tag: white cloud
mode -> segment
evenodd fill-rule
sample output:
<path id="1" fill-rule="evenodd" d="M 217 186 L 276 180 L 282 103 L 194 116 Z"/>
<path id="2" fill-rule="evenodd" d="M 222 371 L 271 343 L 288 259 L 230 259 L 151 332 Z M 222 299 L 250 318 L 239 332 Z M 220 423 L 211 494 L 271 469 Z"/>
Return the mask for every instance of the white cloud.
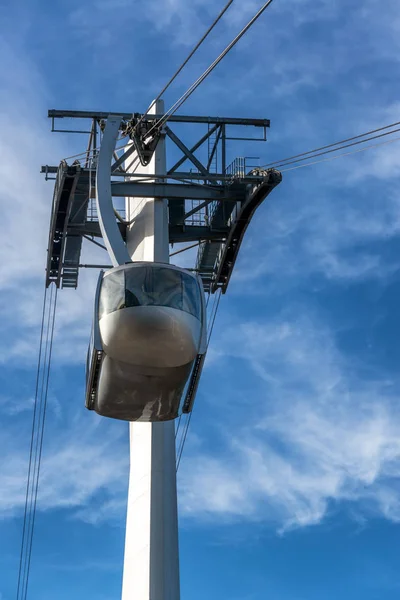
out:
<path id="1" fill-rule="evenodd" d="M 62 139 L 50 133 L 50 123 L 46 116 L 46 86 L 38 71 L 20 49 L 10 46 L 4 39 L 0 44 L 4 68 L 0 68 L 0 74 L 3 84 L 0 94 L 0 122 L 2 129 L 0 144 L 0 204 L 2 212 L 0 231 L 2 242 L 2 260 L 0 264 L 0 272 L 2 332 L 0 348 L 0 363 L 15 362 L 33 365 L 37 356 L 41 317 L 47 245 L 52 196 L 52 182 L 46 182 L 40 172 L 41 164 L 58 164 L 62 157 L 72 153 L 68 146 L 61 146 Z M 82 270 L 78 292 L 64 290 L 59 295 L 56 329 L 56 357 L 73 362 L 79 360 L 83 362 L 90 332 L 92 311 L 92 291 L 98 274 Z M 83 260 L 89 263 L 95 262 L 101 254 L 100 262 L 105 262 L 101 252 L 84 247 Z"/>
<path id="2" fill-rule="evenodd" d="M 232 288 L 238 290 L 242 282 L 259 281 L 263 286 L 275 284 L 281 287 L 297 285 L 299 281 L 313 274 L 323 275 L 326 279 L 340 281 L 353 281 L 371 279 L 385 279 L 397 271 L 400 263 L 396 255 L 387 253 L 388 244 L 400 236 L 400 197 L 397 187 L 398 174 L 395 167 L 386 173 L 386 181 L 383 186 L 377 177 L 373 177 L 375 161 L 379 158 L 364 155 L 364 160 L 353 165 L 344 163 L 338 178 L 338 160 L 335 166 L 314 174 L 313 170 L 285 174 L 282 182 L 266 201 L 250 228 L 232 280 Z M 369 187 L 362 185 L 359 173 L 370 171 Z M 385 160 L 385 152 L 381 160 Z"/>
<path id="3" fill-rule="evenodd" d="M 18 415 L 24 412 L 33 410 L 34 398 L 14 398 L 10 396 L 0 396 L 0 411 L 9 416 Z"/>
<path id="4" fill-rule="evenodd" d="M 123 515 L 124 500 L 126 495 L 128 468 L 127 426 L 122 423 L 115 424 L 107 420 L 102 420 L 92 413 L 85 419 L 67 419 L 64 412 L 63 425 L 61 431 L 51 419 L 46 425 L 46 433 L 40 480 L 38 503 L 38 510 L 43 511 L 57 508 L 72 509 L 72 514 L 89 522 L 98 522 L 102 517 L 109 520 Z M 11 425 L 7 431 L 1 434 L 1 446 L 9 458 L 0 465 L 0 517 L 11 517 L 22 512 L 25 502 L 28 461 L 27 447 L 29 439 L 27 433 L 14 431 Z"/>
<path id="5" fill-rule="evenodd" d="M 365 384 L 347 369 L 331 335 L 319 322 L 287 319 L 272 326 L 248 322 L 212 348 L 214 364 L 226 355 L 245 364 L 249 356 L 256 357 L 250 366 L 265 391 L 254 390 L 253 397 L 242 398 L 247 412 L 242 425 L 234 424 L 224 452 L 195 451 L 182 462 L 182 508 L 187 515 L 271 520 L 284 528 L 320 522 L 333 500 L 360 500 L 388 518 L 398 520 L 400 513 L 394 478 L 398 473 L 400 427 L 390 388 L 384 381 Z M 247 239 L 247 249 L 231 283 L 246 281 L 252 264 L 251 277 L 276 275 L 274 284 L 283 289 L 282 279 L 307 276 L 310 272 L 322 273 L 328 278 L 348 281 L 391 274 L 396 265 L 386 265 L 372 244 L 399 235 L 399 198 L 395 184 L 375 201 L 366 194 L 356 204 L 343 197 L 343 188 L 333 186 L 333 178 L 355 188 L 367 176 L 369 182 L 398 176 L 398 157 L 389 148 L 380 153 L 363 154 L 361 161 L 316 174 L 298 176 L 284 200 L 275 192 L 265 221 L 257 221 Z M 2 92 L 0 98 L 2 117 L 0 198 L 2 209 L 0 232 L 7 259 L 0 263 L 3 329 L 0 361 L 35 361 L 40 313 L 41 293 L 52 186 L 43 182 L 38 172 L 41 163 L 54 163 L 69 152 L 49 133 L 46 118 L 45 85 L 35 66 L 25 56 L 20 57 L 3 42 Z M 233 87 L 226 87 L 223 68 L 209 83 L 200 112 L 225 100 L 230 112 L 240 110 L 234 90 L 238 89 L 245 107 L 257 112 L 271 107 L 273 99 L 279 98 L 279 122 L 274 122 L 274 137 L 304 146 L 305 140 L 336 139 L 331 132 L 368 129 L 376 106 L 360 107 L 352 94 L 353 80 L 342 86 L 340 106 L 325 110 L 311 101 L 299 108 L 296 95 L 304 89 L 324 88 L 327 95 L 334 94 L 337 81 L 363 60 L 365 52 L 353 53 L 349 44 L 339 53 L 332 39 L 327 54 L 320 53 L 327 42 L 297 53 L 295 30 L 307 20 L 334 18 L 340 11 L 333 2 L 315 3 L 297 1 L 285 6 L 277 2 L 262 24 L 262 36 L 246 36 L 237 54 L 246 60 L 234 62 L 237 74 L 247 70 L 249 77 L 233 76 L 228 67 L 225 72 Z M 86 424 L 69 423 L 57 438 L 50 436 L 43 465 L 39 510 L 61 507 L 72 509 L 77 517 L 94 523 L 123 511 L 127 464 L 119 452 L 126 429 L 119 423 L 118 433 L 104 425 L 107 435 Z M 56 335 L 56 358 L 69 363 L 84 360 L 91 318 L 95 273 L 83 274 L 77 292 L 64 290 L 60 296 Z M 171 1 L 146 3 L 144 18 L 161 32 L 173 32 L 177 43 L 192 45 L 216 12 L 214 3 Z M 0 513 L 6 517 L 23 509 L 26 455 L 20 450 L 25 439 L 2 432 L 0 441 L 11 459 L 0 466 Z M 98 39 L 87 34 L 100 32 L 99 22 L 108 25 L 111 11 L 132 9 L 132 2 L 94 3 L 99 10 L 93 19 L 92 3 L 70 15 L 75 32 L 99 43 L 113 62 L 119 62 L 108 48 L 116 43 L 108 28 Z M 369 12 L 377 3 L 370 1 L 362 6 L 374 47 L 379 48 L 379 37 L 393 31 L 394 21 L 383 22 L 383 11 Z M 222 29 L 228 37 L 257 3 L 239 4 Z M 379 116 L 385 122 L 397 119 L 398 105 L 391 103 Z M 399 38 L 394 36 L 387 45 L 381 43 L 380 56 L 390 55 Z M 356 256 L 350 252 L 361 245 L 370 245 Z M 225 401 L 225 417 L 229 412 L 229 387 Z M 371 13 L 380 20 L 371 31 Z M 124 55 L 131 70 L 131 54 Z M 123 55 L 122 35 L 118 49 Z M 10 411 L 6 400 L 1 409 Z M 360 111 L 358 128 L 354 117 Z M 94 503 L 97 494 L 106 496 Z M 322 180 L 330 186 L 317 187 Z M 347 114 L 337 116 L 345 106 Z M 345 39 L 345 27 L 339 33 Z"/>
<path id="6" fill-rule="evenodd" d="M 396 401 L 397 386 L 387 381 L 364 380 L 357 372 L 357 366 L 340 353 L 330 332 L 315 320 L 299 317 L 294 320 L 283 320 L 274 324 L 246 323 L 215 341 L 225 355 L 216 367 L 220 371 L 228 366 L 228 361 L 241 360 L 243 372 L 250 368 L 257 377 L 250 397 L 243 397 L 243 407 L 236 420 L 228 415 L 232 405 L 231 394 L 218 394 L 218 407 L 210 403 L 209 410 L 213 410 L 213 418 L 221 421 L 220 435 L 224 441 L 223 449 L 212 453 L 189 449 L 181 467 L 181 507 L 184 514 L 210 518 L 268 521 L 282 530 L 319 523 L 328 514 L 333 502 L 346 501 L 358 502 L 355 512 L 380 515 L 394 521 L 400 521 L 400 498 L 397 481 L 400 470 L 400 414 Z"/>

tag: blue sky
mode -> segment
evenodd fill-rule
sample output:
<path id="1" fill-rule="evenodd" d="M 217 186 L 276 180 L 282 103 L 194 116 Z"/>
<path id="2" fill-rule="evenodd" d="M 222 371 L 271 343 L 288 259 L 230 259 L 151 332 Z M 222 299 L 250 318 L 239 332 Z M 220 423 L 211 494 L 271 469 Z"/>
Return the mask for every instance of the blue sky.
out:
<path id="1" fill-rule="evenodd" d="M 345 158 L 286 173 L 282 183 L 258 211 L 249 230 L 227 295 L 223 298 L 179 474 L 182 600 L 326 600 L 335 599 L 390 600 L 400 597 L 400 439 L 399 376 L 400 159 L 399 142 Z M 83 139 L 50 133 L 47 108 L 143 111 L 219 10 L 209 0 L 89 0 L 85 2 L 3 1 L 0 22 L 1 221 L 0 306 L 0 418 L 0 599 L 15 598 L 45 255 L 52 190 L 39 174 L 41 164 L 57 164 L 61 158 L 83 149 Z M 352 2 L 344 0 L 276 0 L 262 18 L 186 104 L 181 113 L 271 118 L 268 144 L 232 143 L 228 156 L 259 155 L 261 164 L 399 120 L 399 83 L 400 18 L 396 0 Z M 95 274 L 84 272 L 77 291 L 62 290 L 60 297 L 29 594 L 30 600 L 67 599 L 111 600 L 120 596 L 128 458 L 127 427 L 101 418 L 84 410 L 84 360 L 90 325 Z M 176 84 L 164 96 L 169 107 L 219 53 L 262 2 L 237 1 Z M 86 247 L 85 258 L 106 259 Z M 180 130 L 189 145 L 196 133 Z"/>

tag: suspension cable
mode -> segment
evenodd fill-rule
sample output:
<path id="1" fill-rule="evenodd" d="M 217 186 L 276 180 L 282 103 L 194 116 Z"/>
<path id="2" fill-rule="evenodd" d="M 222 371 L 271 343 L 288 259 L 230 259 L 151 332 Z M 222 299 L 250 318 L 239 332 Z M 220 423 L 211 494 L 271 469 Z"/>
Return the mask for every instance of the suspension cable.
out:
<path id="1" fill-rule="evenodd" d="M 292 164 L 296 164 L 300 162 L 306 161 L 314 158 L 335 152 L 350 147 L 356 146 L 366 142 L 381 138 L 383 137 L 400 131 L 400 127 L 391 131 L 380 134 L 354 142 L 340 146 L 336 148 L 328 150 L 318 153 L 316 153 L 308 157 L 304 157 L 293 161 L 289 161 L 276 166 L 279 170 L 280 166 L 284 167 Z"/>
<path id="2" fill-rule="evenodd" d="M 48 312 L 47 318 L 47 325 L 45 325 L 46 339 L 44 346 L 44 357 L 38 391 L 39 393 L 37 398 L 34 400 L 38 402 L 37 420 L 36 427 L 33 431 L 33 435 L 35 447 L 33 461 L 33 474 L 29 483 L 31 487 L 30 492 L 30 498 L 27 517 L 28 524 L 27 527 L 27 536 L 24 561 L 23 574 L 23 584 L 21 598 L 26 598 L 30 557 L 31 542 L 33 534 L 33 509 L 35 502 L 35 496 L 37 472 L 38 453 L 40 440 L 40 427 L 42 422 L 43 406 L 43 385 L 45 376 L 48 351 L 48 343 L 51 318 L 51 308 L 53 297 L 53 286 L 51 286 L 49 303 L 46 312 Z"/>
<path id="3" fill-rule="evenodd" d="M 191 421 L 193 412 L 193 407 L 192 410 L 189 414 L 186 421 L 181 437 L 177 452 L 177 460 L 176 471 L 178 471 L 181 460 L 187 437 L 187 436 Z M 214 300 L 210 316 L 211 325 L 207 340 L 207 350 L 209 345 L 215 322 L 219 306 L 222 293 L 220 288 L 216 294 Z M 180 425 L 180 421 L 179 421 L 176 433 L 176 437 L 179 430 Z"/>
<path id="4" fill-rule="evenodd" d="M 193 408 L 192 410 L 189 414 L 185 424 L 181 439 L 180 448 L 178 449 L 177 458 L 176 472 L 178 472 L 183 452 L 184 447 L 186 442 L 188 432 L 193 412 Z"/>
<path id="5" fill-rule="evenodd" d="M 206 78 L 229 52 L 270 5 L 273 0 L 268 0 L 259 10 L 238 34 L 206 70 L 174 104 L 163 116 L 162 118 L 151 127 L 147 133 L 148 137 L 154 129 L 158 129 L 164 125 L 168 120 L 183 104 L 197 88 Z"/>
<path id="6" fill-rule="evenodd" d="M 310 166 L 317 164 L 334 160 L 347 156 L 365 151 L 370 149 L 400 141 L 400 137 L 396 137 L 396 138 L 388 140 L 378 143 L 369 145 L 358 149 L 343 153 L 323 159 L 318 160 L 295 166 L 280 170 L 282 173 Z"/>
<path id="7" fill-rule="evenodd" d="M 295 160 L 310 155 L 315 155 L 315 153 L 339 146 L 342 148 L 336 148 L 333 152 L 349 146 L 343 146 L 341 145 L 354 140 L 361 140 L 357 143 L 362 143 L 369 140 L 363 140 L 359 139 L 362 138 L 400 125 L 400 121 L 392 124 L 381 127 L 340 141 L 323 146 L 310 151 L 305 152 L 285 158 L 286 159 L 277 160 L 263 165 L 262 168 L 265 168 L 277 166 L 284 166 L 284 163 L 291 164 L 287 161 L 300 162 Z M 389 135 L 392 133 L 399 131 L 399 129 L 395 129 L 382 135 Z M 368 139 L 376 139 L 372 137 Z M 309 156 L 309 158 L 313 158 L 313 156 Z"/>
<path id="8" fill-rule="evenodd" d="M 206 78 L 237 43 L 269 6 L 273 0 L 268 0 L 259 10 L 223 51 L 206 70 L 174 104 L 163 116 L 159 121 L 155 122 L 146 135 L 147 138 L 153 131 L 163 126 L 168 120 L 184 103 Z M 142 116 L 136 125 L 135 129 L 152 107 L 178 75 L 196 51 L 225 13 L 234 0 L 230 0 L 224 7 L 221 12 L 178 70 Z M 88 158 L 88 151 L 67 158 L 75 158 L 77 157 Z"/>
<path id="9" fill-rule="evenodd" d="M 169 80 L 160 92 L 140 118 L 138 122 L 135 127 L 135 131 L 139 125 L 161 97 L 181 72 L 186 65 L 214 28 L 231 5 L 234 0 L 229 0 L 227 3 L 195 46 L 174 74 Z"/>
<path id="10" fill-rule="evenodd" d="M 323 146 L 282 159 L 273 161 L 265 164 L 260 168 L 269 168 L 273 167 L 277 168 L 291 164 L 294 164 L 303 160 L 311 159 L 315 157 L 329 153 L 330 152 L 321 152 L 321 154 L 315 154 L 321 151 L 327 150 L 332 148 L 331 153 L 348 147 L 373 140 L 386 135 L 390 135 L 399 131 L 400 129 L 398 128 L 381 135 L 375 136 L 365 139 L 360 139 L 372 134 L 387 130 L 400 125 L 400 121 L 380 127 L 358 135 L 351 137 Z M 342 145 L 347 142 L 351 142 L 354 140 L 359 140 L 356 144 Z M 66 158 L 71 158 L 86 155 L 86 151 L 78 155 L 72 156 Z M 116 149 L 123 149 L 132 143 L 129 141 L 127 144 Z M 375 147 L 382 144 L 376 144 L 369 147 Z M 325 161 L 318 161 L 311 164 L 314 164 Z M 342 154 L 345 156 L 353 152 Z"/>
<path id="11" fill-rule="evenodd" d="M 36 383 L 35 396 L 34 409 L 32 423 L 32 427 L 30 447 L 29 463 L 27 481 L 24 515 L 22 538 L 19 569 L 17 589 L 17 600 L 19 599 L 19 593 L 22 580 L 22 566 L 25 543 L 25 538 L 28 512 L 29 484 L 31 477 L 32 460 L 34 441 L 34 435 L 36 419 L 38 392 L 39 388 L 40 370 L 42 351 L 43 334 L 44 330 L 46 301 L 47 297 L 47 288 L 45 287 L 43 302 L 40 339 L 39 347 L 38 364 L 36 376 Z"/>
<path id="12" fill-rule="evenodd" d="M 39 480 L 43 446 L 45 420 L 46 414 L 52 352 L 57 301 L 57 287 L 54 294 L 52 285 L 49 299 L 47 303 L 47 289 L 45 289 L 43 303 L 42 317 L 36 380 L 34 406 L 32 425 L 27 483 L 19 569 L 17 589 L 17 600 L 26 600 L 27 595 L 32 553 L 33 537 L 37 503 Z"/>

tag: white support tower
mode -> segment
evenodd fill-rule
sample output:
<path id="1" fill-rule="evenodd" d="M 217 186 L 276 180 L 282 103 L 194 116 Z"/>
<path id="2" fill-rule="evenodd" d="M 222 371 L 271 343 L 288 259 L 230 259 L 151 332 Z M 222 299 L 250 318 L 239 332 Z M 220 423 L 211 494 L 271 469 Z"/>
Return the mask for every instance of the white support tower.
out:
<path id="1" fill-rule="evenodd" d="M 180 600 L 176 470 L 175 429 L 174 420 L 162 423 L 130 423 L 130 467 L 122 595 L 122 600 Z M 126 216 L 131 225 L 127 233 L 127 247 L 133 261 L 169 262 L 168 225 L 167 201 L 163 199 L 126 198 Z M 166 173 L 166 160 L 165 139 L 161 137 L 152 159 L 147 167 L 139 166 L 140 171 L 158 176 Z M 152 114 L 164 114 L 163 101 L 158 101 L 152 110 Z M 137 161 L 131 169 L 137 168 Z"/>
<path id="2" fill-rule="evenodd" d="M 142 351 L 147 341 L 147 328 L 142 329 L 142 338 L 137 334 L 136 317 L 127 319 L 134 307 L 136 315 L 148 313 L 146 307 L 112 305 L 121 291 L 120 274 L 126 280 L 122 271 L 138 270 L 142 267 L 131 262 L 169 263 L 169 243 L 180 244 L 196 241 L 199 245 L 195 268 L 198 278 L 186 273 L 185 277 L 192 277 L 199 295 L 199 305 L 193 314 L 181 309 L 180 322 L 190 341 L 185 359 L 168 367 L 183 369 L 180 374 L 187 383 L 186 393 L 175 398 L 184 414 L 191 412 L 206 352 L 206 320 L 203 289 L 206 293 L 226 292 L 246 229 L 257 209 L 283 178 L 277 170 L 253 168 L 242 156 L 226 166 L 226 126 L 256 127 L 264 131 L 260 141 L 265 141 L 269 119 L 252 119 L 171 115 L 162 133 L 155 122 L 164 112 L 163 102 L 158 100 L 150 114 L 49 110 L 53 131 L 72 131 L 55 127 L 55 119 L 73 118 L 92 121 L 87 149 L 80 161 L 69 164 L 64 160 L 57 166 L 42 165 L 42 173 L 55 175 L 46 272 L 46 287 L 53 283 L 59 288 L 77 288 L 80 268 L 108 268 L 108 265 L 81 265 L 82 242 L 84 238 L 98 244 L 95 238 L 103 239 L 114 268 L 100 278 L 95 300 L 93 331 L 89 346 L 85 407 L 109 418 L 126 419 L 142 418 L 144 407 L 151 418 L 158 418 L 157 409 L 164 408 L 163 418 L 175 418 L 179 412 L 177 403 L 168 413 L 168 391 L 162 378 L 151 386 L 143 372 L 133 373 L 135 361 L 125 362 L 126 355 Z M 180 599 L 175 436 L 175 422 L 167 421 L 130 423 L 130 470 L 123 579 L 122 600 L 176 600 Z M 203 124 L 208 130 L 190 149 L 171 128 L 173 123 Z M 165 135 L 179 152 L 177 160 L 166 173 Z M 112 197 L 126 197 L 126 220 L 116 215 L 112 203 Z M 159 346 L 152 341 L 147 347 L 146 369 L 157 368 L 155 354 Z M 174 339 L 179 336 L 176 328 L 169 333 L 165 348 L 168 356 L 175 347 Z M 99 315 L 103 290 L 105 298 L 113 299 L 106 315 Z M 91 211 L 91 189 L 94 183 L 95 168 L 97 214 Z M 194 154 L 208 142 L 208 162 Z M 120 131 L 129 142 L 123 148 L 114 146 Z M 142 153 L 142 162 L 152 159 L 145 168 L 135 154 L 134 147 Z M 160 305 L 164 314 L 176 307 Z M 158 271 L 183 271 L 169 266 Z M 146 139 L 146 132 L 154 132 L 154 138 Z M 102 289 L 106 277 L 111 287 Z M 132 384 L 139 373 L 140 385 Z M 127 403 L 125 391 L 132 392 Z M 83 127 L 73 132 L 87 133 Z M 180 170 L 187 160 L 191 165 Z M 182 368 L 190 365 L 190 374 Z"/>

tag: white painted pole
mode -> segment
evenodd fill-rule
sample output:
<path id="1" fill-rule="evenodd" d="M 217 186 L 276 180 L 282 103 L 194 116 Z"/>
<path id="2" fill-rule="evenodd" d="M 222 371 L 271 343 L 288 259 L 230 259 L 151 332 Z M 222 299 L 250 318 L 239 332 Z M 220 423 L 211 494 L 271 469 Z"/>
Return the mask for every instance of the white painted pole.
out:
<path id="1" fill-rule="evenodd" d="M 122 600 L 180 600 L 176 470 L 175 433 L 174 421 L 163 423 L 130 423 L 130 469 L 122 595 Z M 133 261 L 169 262 L 167 200 L 126 198 L 126 217 L 132 223 L 127 234 L 128 251 Z M 146 168 L 136 163 L 131 169 L 150 174 L 166 174 L 165 139 L 159 142 L 152 160 Z M 158 101 L 151 112 L 162 115 L 164 111 L 164 101 Z"/>

